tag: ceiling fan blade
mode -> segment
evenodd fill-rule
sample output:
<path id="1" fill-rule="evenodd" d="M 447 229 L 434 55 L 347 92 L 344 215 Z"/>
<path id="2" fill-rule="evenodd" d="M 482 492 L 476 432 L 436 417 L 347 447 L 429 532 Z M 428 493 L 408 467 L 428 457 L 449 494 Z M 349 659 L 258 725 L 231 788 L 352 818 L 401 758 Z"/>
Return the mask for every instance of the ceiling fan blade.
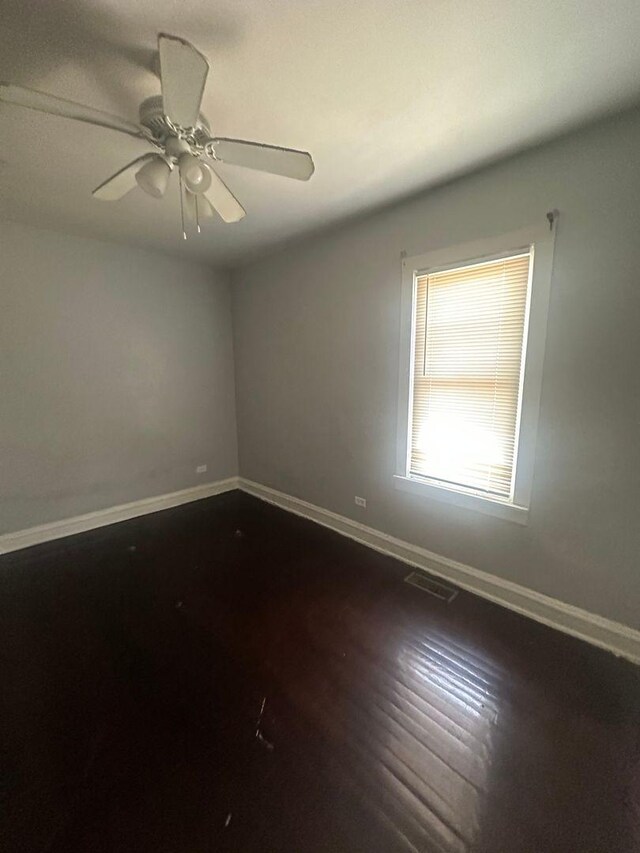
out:
<path id="1" fill-rule="evenodd" d="M 158 44 L 161 82 L 164 113 L 176 124 L 182 127 L 194 127 L 197 123 L 209 67 L 207 59 L 188 42 L 180 38 L 164 34 L 158 34 Z"/>
<path id="2" fill-rule="evenodd" d="M 147 138 L 146 132 L 139 126 L 132 122 L 99 110 L 48 94 L 20 86 L 0 81 L 0 101 L 10 103 L 38 111 L 116 130 L 136 137 Z"/>
<path id="3" fill-rule="evenodd" d="M 212 181 L 210 188 L 204 194 L 205 198 L 225 222 L 229 223 L 238 222 L 246 216 L 246 212 L 242 206 L 234 196 L 219 176 L 211 169 Z"/>
<path id="4" fill-rule="evenodd" d="M 136 174 L 147 161 L 156 157 L 157 155 L 153 153 L 149 153 L 137 158 L 110 177 L 96 188 L 92 193 L 93 196 L 99 199 L 107 201 L 115 201 L 121 198 L 137 185 L 135 178 Z"/>
<path id="5" fill-rule="evenodd" d="M 204 195 L 195 195 L 185 188 L 183 197 L 184 209 L 187 217 L 190 221 L 197 222 L 206 219 L 214 218 L 217 214 L 211 204 Z"/>
<path id="6" fill-rule="evenodd" d="M 315 169 L 312 157 L 308 152 L 234 139 L 220 138 L 210 140 L 209 146 L 214 150 L 215 158 L 223 162 L 300 180 L 308 180 L 312 175 Z"/>
<path id="7" fill-rule="evenodd" d="M 198 214 L 199 218 L 204 219 L 215 218 L 216 212 L 206 197 L 202 196 L 198 202 Z"/>

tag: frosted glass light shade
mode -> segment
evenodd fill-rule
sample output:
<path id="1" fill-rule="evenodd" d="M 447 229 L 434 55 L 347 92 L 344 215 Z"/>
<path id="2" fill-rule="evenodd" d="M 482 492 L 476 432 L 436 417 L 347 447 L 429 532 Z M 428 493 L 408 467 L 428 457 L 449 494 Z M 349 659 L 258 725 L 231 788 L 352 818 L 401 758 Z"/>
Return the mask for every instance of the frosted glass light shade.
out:
<path id="1" fill-rule="evenodd" d="M 209 188 L 211 184 L 211 174 L 207 166 L 201 163 L 197 158 L 190 154 L 183 154 L 179 160 L 179 169 L 181 179 L 186 187 L 191 193 L 198 194 L 206 192 Z"/>
<path id="2" fill-rule="evenodd" d="M 171 168 L 165 160 L 161 156 L 156 156 L 145 164 L 136 174 L 136 181 L 141 188 L 150 195 L 156 198 L 162 198 L 167 187 L 169 177 L 171 173 Z"/>

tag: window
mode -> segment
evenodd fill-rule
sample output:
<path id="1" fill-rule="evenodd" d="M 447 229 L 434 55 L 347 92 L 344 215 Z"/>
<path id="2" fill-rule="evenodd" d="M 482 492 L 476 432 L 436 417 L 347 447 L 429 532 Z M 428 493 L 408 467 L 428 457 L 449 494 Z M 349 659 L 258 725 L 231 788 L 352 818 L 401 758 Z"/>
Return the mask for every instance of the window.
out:
<path id="1" fill-rule="evenodd" d="M 405 260 L 405 293 L 403 301 L 404 326 L 401 374 L 401 401 L 398 486 L 415 492 L 525 523 L 530 495 L 551 265 L 552 235 L 548 230 L 535 229 L 536 234 L 518 234 Z"/>
<path id="2" fill-rule="evenodd" d="M 420 275 L 416 280 L 410 474 L 438 481 L 442 485 L 471 489 L 506 498 L 511 497 L 520 394 L 522 355 L 531 253 L 525 252 L 499 259 Z"/>

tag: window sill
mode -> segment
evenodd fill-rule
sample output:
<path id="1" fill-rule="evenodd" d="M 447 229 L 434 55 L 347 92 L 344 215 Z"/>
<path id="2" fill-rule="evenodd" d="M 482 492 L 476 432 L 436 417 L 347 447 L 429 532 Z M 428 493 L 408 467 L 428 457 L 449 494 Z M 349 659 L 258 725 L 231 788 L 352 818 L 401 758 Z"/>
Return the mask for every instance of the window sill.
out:
<path id="1" fill-rule="evenodd" d="M 394 475 L 394 488 L 425 498 L 429 498 L 453 505 L 477 511 L 492 516 L 524 525 L 528 524 L 528 508 L 501 500 L 468 492 L 458 491 L 406 476 Z"/>

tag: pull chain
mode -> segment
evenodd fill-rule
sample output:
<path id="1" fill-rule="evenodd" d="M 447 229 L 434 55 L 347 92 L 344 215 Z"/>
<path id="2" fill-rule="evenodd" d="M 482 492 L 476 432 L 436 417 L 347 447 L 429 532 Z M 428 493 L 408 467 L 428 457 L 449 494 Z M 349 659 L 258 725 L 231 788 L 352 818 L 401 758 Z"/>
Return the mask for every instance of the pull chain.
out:
<path id="1" fill-rule="evenodd" d="M 199 221 L 199 209 L 198 196 L 196 193 L 195 198 L 195 206 L 196 218 L 197 232 L 201 234 L 201 229 Z"/>
<path id="2" fill-rule="evenodd" d="M 183 188 L 182 181 L 179 181 L 180 203 L 181 216 L 181 220 L 183 235 L 183 239 L 186 240 L 187 236 L 185 226 L 184 213 L 183 192 Z"/>

